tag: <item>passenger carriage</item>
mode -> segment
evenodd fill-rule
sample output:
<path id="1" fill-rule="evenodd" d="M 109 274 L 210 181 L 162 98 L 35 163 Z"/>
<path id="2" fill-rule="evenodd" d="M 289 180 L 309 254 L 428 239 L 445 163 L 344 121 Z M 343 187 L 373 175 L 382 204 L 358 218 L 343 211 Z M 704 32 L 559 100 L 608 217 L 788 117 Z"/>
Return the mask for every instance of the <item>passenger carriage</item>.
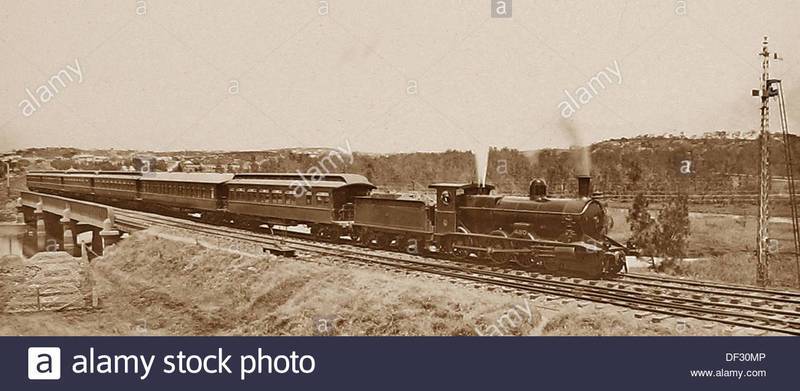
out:
<path id="1" fill-rule="evenodd" d="M 99 198 L 128 201 L 135 201 L 138 197 L 138 183 L 141 173 L 120 171 L 120 172 L 101 172 L 93 176 L 93 187 L 95 196 Z"/>
<path id="2" fill-rule="evenodd" d="M 353 174 L 329 174 L 306 177 L 300 174 L 275 174 L 254 173 L 250 174 L 238 174 L 226 184 L 228 191 L 227 210 L 232 213 L 257 217 L 266 224 L 289 225 L 307 224 L 317 236 L 336 236 L 338 227 L 342 229 L 350 225 L 353 217 L 353 201 L 355 197 L 366 195 L 375 187 L 364 176 Z"/>
<path id="3" fill-rule="evenodd" d="M 84 194 L 89 195 L 94 194 L 94 178 L 96 177 L 95 172 L 87 171 L 68 171 L 62 174 L 62 185 L 64 193 Z"/>
<path id="4" fill-rule="evenodd" d="M 150 173 L 142 176 L 139 180 L 139 195 L 141 200 L 153 203 L 194 210 L 213 211 L 224 208 L 223 201 L 227 195 L 227 190 L 223 183 L 233 178 L 234 174 L 212 173 Z"/>
<path id="5" fill-rule="evenodd" d="M 55 171 L 32 171 L 27 174 L 27 185 L 30 190 L 35 191 L 51 192 L 60 193 L 63 189 L 62 180 L 63 172 Z"/>

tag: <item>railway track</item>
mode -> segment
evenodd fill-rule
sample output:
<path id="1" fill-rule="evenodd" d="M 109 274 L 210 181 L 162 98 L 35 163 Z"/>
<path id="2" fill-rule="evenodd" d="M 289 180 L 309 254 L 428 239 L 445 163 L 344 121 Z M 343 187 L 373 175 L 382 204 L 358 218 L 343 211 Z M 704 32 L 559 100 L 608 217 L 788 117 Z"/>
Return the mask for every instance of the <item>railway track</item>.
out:
<path id="1" fill-rule="evenodd" d="M 367 249 L 346 244 L 321 242 L 295 235 L 278 237 L 274 235 L 225 226 L 210 225 L 196 221 L 116 208 L 117 223 L 130 229 L 143 229 L 156 226 L 187 230 L 205 236 L 222 236 L 259 245 L 273 246 L 279 244 L 290 247 L 308 256 L 329 256 L 340 262 L 375 265 L 390 269 L 432 274 L 455 280 L 467 281 L 479 286 L 498 287 L 524 295 L 549 295 L 614 305 L 665 316 L 688 317 L 706 321 L 787 334 L 800 335 L 800 292 L 765 290 L 759 288 L 639 274 L 630 274 L 614 280 L 590 280 L 489 266 L 381 250 Z"/>

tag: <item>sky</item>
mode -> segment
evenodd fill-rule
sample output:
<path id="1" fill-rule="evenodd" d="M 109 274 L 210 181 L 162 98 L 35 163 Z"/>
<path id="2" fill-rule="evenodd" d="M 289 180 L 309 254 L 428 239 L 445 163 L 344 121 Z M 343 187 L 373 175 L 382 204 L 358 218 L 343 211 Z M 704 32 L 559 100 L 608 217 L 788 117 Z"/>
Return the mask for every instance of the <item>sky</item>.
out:
<path id="1" fill-rule="evenodd" d="M 158 150 L 245 150 L 293 147 L 340 147 L 368 153 L 482 149 L 488 145 L 526 150 L 567 146 L 642 134 L 683 133 L 690 135 L 719 130 L 749 130 L 759 128 L 759 100 L 749 95 L 759 84 L 761 59 L 758 55 L 764 34 L 783 60 L 771 64 L 772 77 L 783 79 L 792 130 L 800 126 L 800 2 L 790 0 L 762 1 L 710 0 L 621 0 L 587 1 L 508 0 L 504 15 L 488 0 L 356 0 L 212 1 L 140 0 L 61 2 L 1 0 L 0 23 L 0 150 L 48 146 Z M 772 116 L 772 131 L 778 131 L 779 118 Z"/>

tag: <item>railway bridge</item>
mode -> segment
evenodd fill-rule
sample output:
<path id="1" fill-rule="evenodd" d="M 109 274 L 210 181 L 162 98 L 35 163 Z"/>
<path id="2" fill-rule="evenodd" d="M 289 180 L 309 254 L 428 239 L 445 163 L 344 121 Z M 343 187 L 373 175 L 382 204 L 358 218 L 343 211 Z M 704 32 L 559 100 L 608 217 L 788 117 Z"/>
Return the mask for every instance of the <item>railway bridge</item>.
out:
<path id="1" fill-rule="evenodd" d="M 102 255 L 104 248 L 117 242 L 121 236 L 121 231 L 116 228 L 113 209 L 105 205 L 46 194 L 23 191 L 17 203 L 17 222 L 0 226 L 0 235 L 7 244 L 3 250 L 4 253 L 29 256 L 42 251 L 64 251 L 76 256 L 82 256 L 84 246 L 92 248 L 87 256 Z M 91 232 L 91 241 L 80 237 L 81 233 Z"/>

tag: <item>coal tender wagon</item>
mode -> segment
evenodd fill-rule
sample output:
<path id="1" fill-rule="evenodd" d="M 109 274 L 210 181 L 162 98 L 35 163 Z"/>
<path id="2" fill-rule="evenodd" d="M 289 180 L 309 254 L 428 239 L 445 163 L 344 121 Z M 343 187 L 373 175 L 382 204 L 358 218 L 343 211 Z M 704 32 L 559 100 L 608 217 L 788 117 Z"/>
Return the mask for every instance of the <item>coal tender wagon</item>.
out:
<path id="1" fill-rule="evenodd" d="M 354 240 L 364 245 L 375 248 L 385 248 L 414 253 L 418 253 L 426 248 L 431 241 L 433 232 L 432 219 L 434 208 L 419 200 L 401 197 L 397 195 L 388 194 L 386 195 L 375 195 L 368 197 L 356 197 L 355 202 L 353 232 L 352 236 Z"/>

